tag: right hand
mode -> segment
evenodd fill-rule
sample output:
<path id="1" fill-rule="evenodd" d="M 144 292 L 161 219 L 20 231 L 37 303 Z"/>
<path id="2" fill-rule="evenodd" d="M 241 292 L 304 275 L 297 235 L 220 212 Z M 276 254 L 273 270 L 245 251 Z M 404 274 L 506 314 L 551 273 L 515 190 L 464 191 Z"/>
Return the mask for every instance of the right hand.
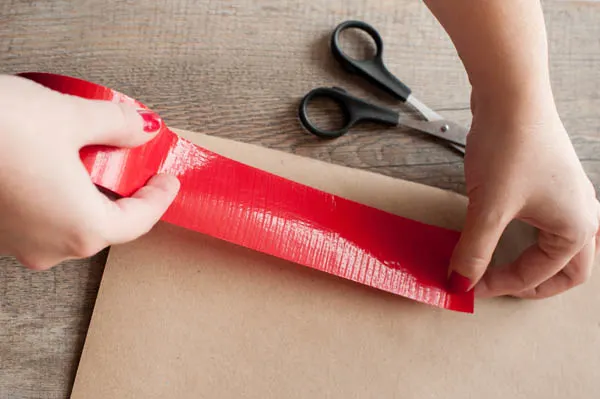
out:
<path id="1" fill-rule="evenodd" d="M 545 101 L 526 101 L 500 115 L 498 109 L 489 109 L 479 106 L 474 107 L 473 126 L 468 138 L 465 162 L 466 183 L 469 203 L 465 226 L 451 261 L 451 269 L 454 273 L 449 280 L 454 290 L 465 291 L 474 287 L 477 295 L 483 297 L 507 295 L 525 298 L 543 298 L 559 294 L 584 282 L 590 277 L 599 246 L 600 206 L 593 186 L 586 175 L 551 100 Z M 494 251 L 504 230 L 512 219 L 518 219 L 539 229 L 538 243 L 528 248 L 512 263 L 498 267 L 488 268 Z"/>

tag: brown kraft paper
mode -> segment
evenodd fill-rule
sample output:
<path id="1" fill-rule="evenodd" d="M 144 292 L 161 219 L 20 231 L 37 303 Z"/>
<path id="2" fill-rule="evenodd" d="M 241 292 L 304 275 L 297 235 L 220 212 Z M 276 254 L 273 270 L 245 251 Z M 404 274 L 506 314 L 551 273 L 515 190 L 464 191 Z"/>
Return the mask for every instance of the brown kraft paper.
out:
<path id="1" fill-rule="evenodd" d="M 111 248 L 72 394 L 74 399 L 139 398 L 303 398 L 450 398 L 600 398 L 600 280 L 595 273 L 589 282 L 562 295 L 537 301 L 502 298 L 476 301 L 474 316 L 434 308 L 160 222 L 149 234 L 133 242 Z M 255 146 L 184 131 L 176 131 L 190 140 L 221 154 L 299 182 L 406 217 L 448 228 L 461 229 L 466 207 L 465 197 L 438 189 Z M 495 256 L 495 263 L 509 261 L 533 241 L 533 230 L 514 222 L 505 234 Z"/>

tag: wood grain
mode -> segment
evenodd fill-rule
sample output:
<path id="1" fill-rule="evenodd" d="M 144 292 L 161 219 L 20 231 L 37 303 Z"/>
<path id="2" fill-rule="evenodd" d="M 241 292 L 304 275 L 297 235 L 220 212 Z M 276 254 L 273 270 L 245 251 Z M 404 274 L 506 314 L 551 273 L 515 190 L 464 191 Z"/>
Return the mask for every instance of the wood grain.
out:
<path id="1" fill-rule="evenodd" d="M 233 3 L 207 0 L 119 1 L 51 1 L 5 0 L 0 3 L 0 62 L 2 74 L 34 70 L 67 74 L 102 83 L 139 99 L 158 111 L 169 125 L 252 143 L 464 193 L 462 159 L 453 152 L 414 132 L 365 126 L 333 142 L 321 142 L 303 132 L 296 119 L 297 101 L 316 85 L 337 85 L 390 106 L 397 105 L 341 71 L 328 52 L 327 36 L 335 25 L 348 17 L 364 20 L 376 26 L 385 40 L 385 59 L 390 70 L 411 86 L 416 96 L 441 113 L 467 125 L 470 119 L 468 82 L 461 64 L 448 37 L 421 2 L 407 0 L 261 1 L 241 0 Z M 25 270 L 9 258 L 0 258 L 0 398 L 61 398 L 68 397 L 106 258 L 106 251 L 88 260 L 68 262 L 42 274 Z M 548 1 L 544 3 L 550 44 L 552 81 L 561 115 L 585 167 L 597 189 L 600 183 L 600 4 L 596 2 Z"/>

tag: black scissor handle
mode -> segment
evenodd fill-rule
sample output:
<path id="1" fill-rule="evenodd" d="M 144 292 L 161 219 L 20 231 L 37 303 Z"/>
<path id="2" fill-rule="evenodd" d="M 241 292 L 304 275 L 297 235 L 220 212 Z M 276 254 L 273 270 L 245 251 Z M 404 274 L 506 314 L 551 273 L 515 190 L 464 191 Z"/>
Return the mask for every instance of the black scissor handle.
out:
<path id="1" fill-rule="evenodd" d="M 393 110 L 372 104 L 349 94 L 343 89 L 336 87 L 329 88 L 325 87 L 321 87 L 312 90 L 304 96 L 300 103 L 299 110 L 299 117 L 302 124 L 307 130 L 318 137 L 331 139 L 339 137 L 345 134 L 356 124 L 363 121 L 368 121 L 375 122 L 390 126 L 397 126 L 399 119 L 399 114 Z M 324 130 L 313 124 L 308 115 L 308 105 L 314 98 L 328 98 L 336 102 L 341 108 L 344 118 L 344 126 L 336 130 Z"/>
<path id="2" fill-rule="evenodd" d="M 405 102 L 411 93 L 411 89 L 394 76 L 385 66 L 382 58 L 383 50 L 383 41 L 379 33 L 370 25 L 364 22 L 351 20 L 339 24 L 334 31 L 331 38 L 331 50 L 336 60 L 348 71 L 359 75 L 365 78 L 373 84 L 399 100 Z M 344 53 L 339 42 L 339 37 L 341 32 L 349 28 L 353 28 L 361 30 L 367 33 L 374 40 L 376 47 L 376 53 L 373 59 L 360 60 L 356 60 Z"/>

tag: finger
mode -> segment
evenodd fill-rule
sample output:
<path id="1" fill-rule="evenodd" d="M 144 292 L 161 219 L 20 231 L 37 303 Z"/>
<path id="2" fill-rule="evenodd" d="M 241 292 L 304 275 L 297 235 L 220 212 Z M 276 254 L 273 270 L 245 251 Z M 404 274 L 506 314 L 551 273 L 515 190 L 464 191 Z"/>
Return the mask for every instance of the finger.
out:
<path id="1" fill-rule="evenodd" d="M 65 113 L 62 119 L 68 122 L 77 144 L 81 146 L 92 145 L 107 145 L 119 147 L 135 147 L 144 144 L 153 138 L 159 132 L 162 122 L 159 116 L 152 111 L 139 109 L 131 105 L 106 101 L 84 99 L 79 97 L 63 95 L 63 99 L 67 105 L 61 108 Z"/>
<path id="2" fill-rule="evenodd" d="M 133 240 L 148 232 L 160 219 L 174 199 L 179 189 L 179 182 L 176 177 L 168 175 L 157 175 L 131 197 L 120 199 L 114 202 L 107 200 L 109 208 L 109 218 L 103 235 L 110 244 L 119 244 Z"/>
<path id="3" fill-rule="evenodd" d="M 506 295 L 514 295 L 527 290 L 533 289 L 556 274 L 565 267 L 570 260 L 582 249 L 585 243 L 579 245 L 547 232 L 540 232 L 537 243 L 528 248 L 512 263 L 498 268 L 490 269 L 476 288 L 476 295 L 486 297 Z"/>
<path id="4" fill-rule="evenodd" d="M 588 280 L 592 273 L 595 258 L 596 246 L 596 238 L 594 238 L 577 254 L 571 260 L 563 270 L 532 289 L 515 294 L 516 297 L 531 299 L 540 299 L 545 298 L 559 294 L 583 283 Z"/>
<path id="5" fill-rule="evenodd" d="M 593 262 L 594 264 L 597 260 L 600 253 L 600 202 L 597 201 L 598 207 L 597 205 L 598 211 L 598 225 L 599 227 L 596 233 L 595 240 L 595 250 Z"/>
<path id="6" fill-rule="evenodd" d="M 449 280 L 450 288 L 455 291 L 468 291 L 478 282 L 487 269 L 499 240 L 509 222 L 510 218 L 494 209 L 470 207 L 467 214 L 463 230 L 450 262 L 450 275 Z"/>
<path id="7" fill-rule="evenodd" d="M 598 229 L 596 233 L 597 240 L 599 237 L 600 239 L 600 201 L 597 201 L 598 225 L 599 228 Z M 597 244 L 596 249 L 596 251 L 599 251 L 600 249 Z"/>
<path id="8" fill-rule="evenodd" d="M 58 265 L 63 259 L 56 259 L 55 257 L 49 258 L 40 258 L 42 257 L 35 258 L 26 256 L 18 255 L 15 260 L 20 263 L 24 267 L 31 270 L 36 271 L 43 271 L 48 270 Z"/>

